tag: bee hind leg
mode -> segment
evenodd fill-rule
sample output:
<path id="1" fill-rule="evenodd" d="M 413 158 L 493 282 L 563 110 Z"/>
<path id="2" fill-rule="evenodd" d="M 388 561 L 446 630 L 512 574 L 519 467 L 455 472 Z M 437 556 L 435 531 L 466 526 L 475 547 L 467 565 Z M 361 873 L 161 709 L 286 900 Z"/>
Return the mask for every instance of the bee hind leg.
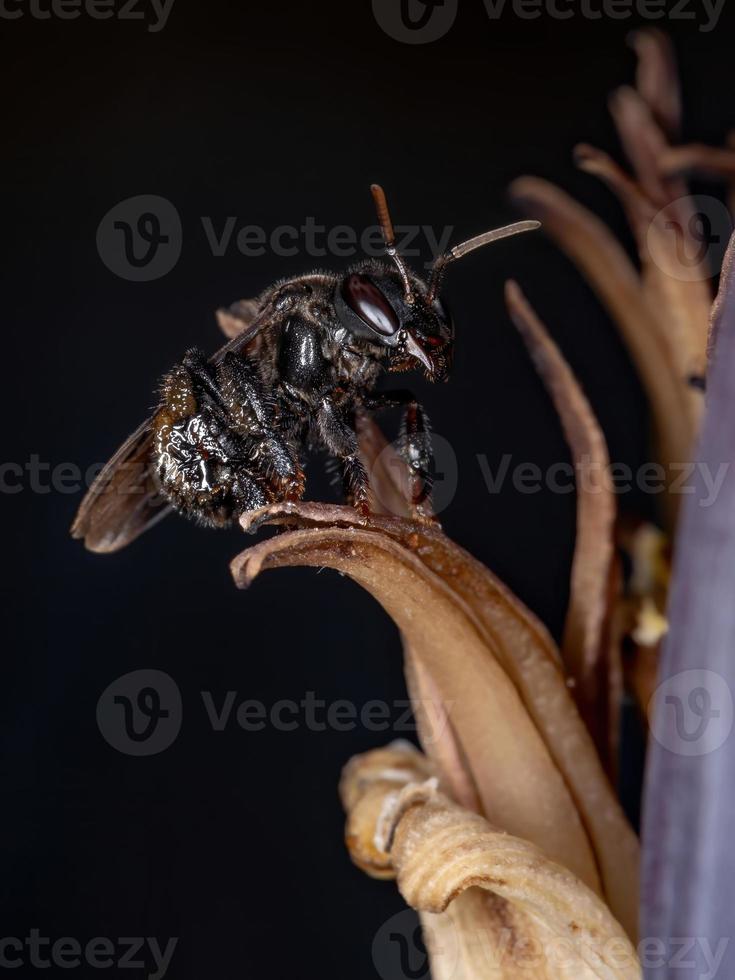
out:
<path id="1" fill-rule="evenodd" d="M 236 432 L 253 446 L 253 455 L 269 482 L 273 484 L 276 497 L 288 500 L 300 500 L 305 490 L 305 476 L 299 460 L 292 448 L 278 433 L 273 401 L 265 393 L 256 369 L 248 360 L 229 352 L 216 370 L 220 397 Z"/>

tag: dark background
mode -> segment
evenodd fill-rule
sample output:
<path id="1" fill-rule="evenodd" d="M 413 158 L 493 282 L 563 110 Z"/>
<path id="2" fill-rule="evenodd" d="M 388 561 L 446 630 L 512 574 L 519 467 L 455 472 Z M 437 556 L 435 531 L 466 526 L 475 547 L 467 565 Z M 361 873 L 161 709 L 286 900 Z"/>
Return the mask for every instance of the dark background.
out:
<path id="1" fill-rule="evenodd" d="M 244 258 L 233 245 L 223 257 L 213 257 L 199 218 L 275 227 L 306 220 L 361 229 L 374 220 L 367 184 L 383 181 L 398 223 L 453 225 L 455 241 L 517 217 L 505 199 L 507 183 L 524 172 L 551 177 L 590 205 L 630 243 L 619 207 L 606 190 L 573 168 L 570 148 L 582 139 L 620 153 L 604 100 L 614 87 L 633 78 L 634 59 L 624 40 L 633 20 L 521 20 L 509 10 L 490 23 L 480 0 L 460 0 L 457 21 L 442 41 L 416 46 L 398 43 L 380 30 L 367 3 L 176 3 L 164 30 L 151 34 L 140 21 L 0 20 L 5 177 L 4 460 L 87 465 L 104 460 L 149 411 L 157 378 L 193 343 L 212 351 L 220 342 L 212 312 L 219 306 L 257 293 L 275 279 L 348 259 Z M 76 937 L 179 936 L 169 977 L 373 977 L 372 941 L 385 921 L 404 907 L 393 885 L 370 880 L 351 866 L 342 842 L 343 816 L 336 790 L 341 766 L 355 753 L 390 741 L 393 732 L 241 731 L 232 718 L 223 733 L 211 731 L 199 692 L 265 702 L 304 698 L 397 701 L 405 697 L 397 630 L 371 598 L 334 573 L 299 569 L 269 573 L 244 595 L 233 588 L 227 563 L 246 543 L 237 532 L 205 532 L 172 517 L 119 555 L 97 558 L 67 537 L 81 493 L 34 492 L 27 477 L 24 492 L 3 496 L 4 599 L 8 612 L 1 693 L 3 780 L 0 936 Z M 557 419 L 502 306 L 502 283 L 511 275 L 521 282 L 581 378 L 604 427 L 613 459 L 636 465 L 646 458 L 646 411 L 636 378 L 613 327 L 575 271 L 544 237 L 536 234 L 476 254 L 453 269 L 446 290 L 460 333 L 452 384 L 434 389 L 417 382 L 435 426 L 457 452 L 457 493 L 443 516 L 447 532 L 502 577 L 558 636 L 563 620 L 574 535 L 574 497 L 550 494 L 521 495 L 510 485 L 489 496 L 476 456 L 483 453 L 494 469 L 505 452 L 543 466 L 568 458 Z M 184 707 L 182 733 L 168 750 L 144 759 L 120 754 L 103 740 L 94 717 L 99 694 L 119 676 L 144 667 L 167 671 L 180 687 Z M 177 207 L 183 226 L 182 258 L 169 274 L 148 284 L 125 281 L 104 267 L 94 241 L 100 219 L 118 202 L 137 194 L 161 194 Z M 686 137 L 719 143 L 732 121 L 731 29 L 725 11 L 715 32 L 701 33 L 692 21 L 664 21 L 678 43 L 685 86 Z M 651 501 L 629 495 L 621 506 L 650 513 Z M 309 497 L 327 493 L 315 464 Z M 633 745 L 627 772 L 637 772 Z"/>

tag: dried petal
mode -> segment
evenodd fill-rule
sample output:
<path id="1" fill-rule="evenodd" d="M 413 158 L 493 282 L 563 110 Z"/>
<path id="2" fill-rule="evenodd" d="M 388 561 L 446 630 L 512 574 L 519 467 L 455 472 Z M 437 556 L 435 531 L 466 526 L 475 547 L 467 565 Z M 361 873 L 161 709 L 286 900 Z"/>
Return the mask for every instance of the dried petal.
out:
<path id="1" fill-rule="evenodd" d="M 730 179 L 735 178 L 735 151 L 729 149 L 712 147 L 702 144 L 691 144 L 673 147 L 669 147 L 662 153 L 658 163 L 662 174 L 670 175 L 694 172 L 709 177 Z"/>
<path id="2" fill-rule="evenodd" d="M 545 229 L 581 271 L 608 310 L 621 332 L 648 395 L 654 417 L 659 458 L 666 461 L 683 462 L 689 460 L 699 421 L 701 396 L 684 382 L 678 364 L 679 352 L 673 349 L 672 334 L 644 290 L 640 278 L 622 247 L 602 221 L 559 188 L 539 178 L 523 177 L 511 184 L 511 194 L 515 202 L 527 213 L 541 220 Z M 676 501 L 669 497 L 672 520 Z"/>
<path id="3" fill-rule="evenodd" d="M 628 86 L 622 86 L 614 92 L 609 101 L 609 107 L 627 157 L 633 166 L 637 181 L 643 192 L 655 207 L 660 208 L 677 198 L 686 195 L 687 189 L 681 181 L 664 178 L 661 174 L 658 162 L 662 154 L 669 144 L 645 101 L 635 89 Z"/>
<path id="4" fill-rule="evenodd" d="M 670 38 L 660 30 L 652 29 L 632 31 L 630 42 L 638 57 L 636 80 L 637 91 L 649 107 L 659 125 L 670 138 L 677 138 L 681 127 L 681 96 L 675 55 Z"/>
<path id="5" fill-rule="evenodd" d="M 348 814 L 348 827 L 356 825 L 355 814 L 360 813 L 360 832 L 371 847 L 382 853 L 381 864 L 389 863 L 398 879 L 399 889 L 409 905 L 425 914 L 423 920 L 433 932 L 439 915 L 445 941 L 429 943 L 434 976 L 489 977 L 577 978 L 638 979 L 641 971 L 632 945 L 604 903 L 568 870 L 552 862 L 531 843 L 495 829 L 483 817 L 462 809 L 438 792 L 434 780 L 425 781 L 425 769 L 418 754 L 395 745 L 384 751 L 355 757 L 344 771 L 341 788 Z M 400 786 L 384 779 L 387 758 L 403 780 L 413 766 L 415 782 Z"/>
<path id="6" fill-rule="evenodd" d="M 608 771 L 612 771 L 617 741 L 616 733 L 620 704 L 609 704 L 610 676 L 608 633 L 613 594 L 615 501 L 609 478 L 609 458 L 605 441 L 593 412 L 568 364 L 516 284 L 510 281 L 506 286 L 506 301 L 512 318 L 553 401 L 574 459 L 576 473 L 583 477 L 577 481 L 577 532 L 571 579 L 570 598 L 561 650 L 567 669 L 574 681 L 573 694 Z"/>
<path id="7" fill-rule="evenodd" d="M 376 597 L 396 622 L 413 657 L 425 667 L 452 722 L 452 731 L 486 816 L 500 827 L 536 843 L 550 858 L 563 864 L 595 890 L 602 888 L 616 914 L 633 935 L 635 928 L 637 897 L 637 843 L 606 780 L 588 734 L 570 698 L 552 640 L 541 624 L 482 566 L 432 526 L 391 518 L 357 519 L 351 509 L 310 504 L 269 508 L 247 521 L 248 528 L 264 520 L 295 523 L 310 527 L 265 540 L 236 558 L 231 567 L 237 585 L 247 587 L 263 568 L 297 565 L 329 566 L 349 575 Z M 428 737 L 441 740 L 445 734 L 434 729 Z"/>
<path id="8" fill-rule="evenodd" d="M 635 236 L 643 269 L 644 288 L 650 295 L 651 309 L 661 321 L 661 335 L 666 338 L 667 355 L 676 375 L 676 382 L 682 386 L 690 376 L 704 376 L 706 327 L 712 296 L 707 281 L 712 274 L 706 263 L 706 252 L 692 234 L 697 225 L 695 207 L 683 184 L 677 197 L 673 193 L 663 204 L 660 197 L 656 204 L 642 192 L 641 188 L 607 155 L 587 145 L 576 147 L 576 159 L 582 169 L 603 179 L 620 198 Z M 702 401 L 692 392 L 692 408 L 697 410 L 697 423 Z M 661 186 L 660 193 L 665 195 L 666 189 Z"/>

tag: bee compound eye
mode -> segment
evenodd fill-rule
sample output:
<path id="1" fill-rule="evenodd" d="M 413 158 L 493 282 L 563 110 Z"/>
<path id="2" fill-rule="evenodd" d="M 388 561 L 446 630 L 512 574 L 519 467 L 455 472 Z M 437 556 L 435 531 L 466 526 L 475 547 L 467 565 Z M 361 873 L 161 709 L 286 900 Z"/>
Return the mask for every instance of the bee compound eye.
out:
<path id="1" fill-rule="evenodd" d="M 369 327 L 377 333 L 383 336 L 392 336 L 399 328 L 399 320 L 395 311 L 387 298 L 371 279 L 363 275 L 353 273 L 345 279 L 342 290 L 343 298 L 352 311 Z"/>

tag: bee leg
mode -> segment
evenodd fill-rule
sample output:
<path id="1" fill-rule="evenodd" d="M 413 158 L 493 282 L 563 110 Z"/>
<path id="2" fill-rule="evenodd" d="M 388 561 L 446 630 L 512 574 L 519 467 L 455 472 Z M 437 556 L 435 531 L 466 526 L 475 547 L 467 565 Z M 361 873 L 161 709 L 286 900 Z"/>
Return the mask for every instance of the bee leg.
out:
<path id="1" fill-rule="evenodd" d="M 182 365 L 196 383 L 198 388 L 207 393 L 215 403 L 219 405 L 219 391 L 212 371 L 204 355 L 200 349 L 193 347 L 188 350 L 183 358 Z"/>
<path id="2" fill-rule="evenodd" d="M 238 511 L 246 512 L 266 506 L 269 502 L 267 495 L 261 486 L 249 475 L 240 471 L 233 481 L 231 491 L 234 502 Z"/>
<path id="3" fill-rule="evenodd" d="M 413 516 L 423 520 L 432 519 L 431 498 L 434 464 L 431 440 L 430 423 L 426 412 L 412 393 L 407 390 L 399 390 L 374 395 L 364 401 L 365 407 L 374 410 L 401 407 L 405 410 L 396 447 L 399 455 L 405 462 L 410 472 L 410 483 L 411 505 Z"/>
<path id="4" fill-rule="evenodd" d="M 287 442 L 277 434 L 273 402 L 265 394 L 256 369 L 244 358 L 229 352 L 217 369 L 217 378 L 219 395 L 238 434 L 255 443 L 255 455 L 270 474 L 275 474 L 279 495 L 288 500 L 300 500 L 305 488 L 305 476 L 297 456 Z"/>
<path id="5" fill-rule="evenodd" d="M 325 397 L 321 401 L 315 417 L 316 428 L 319 438 L 327 450 L 339 459 L 342 467 L 343 483 L 346 498 L 364 517 L 370 514 L 369 502 L 369 483 L 366 471 L 359 456 L 359 449 L 357 435 L 330 399 Z"/>

